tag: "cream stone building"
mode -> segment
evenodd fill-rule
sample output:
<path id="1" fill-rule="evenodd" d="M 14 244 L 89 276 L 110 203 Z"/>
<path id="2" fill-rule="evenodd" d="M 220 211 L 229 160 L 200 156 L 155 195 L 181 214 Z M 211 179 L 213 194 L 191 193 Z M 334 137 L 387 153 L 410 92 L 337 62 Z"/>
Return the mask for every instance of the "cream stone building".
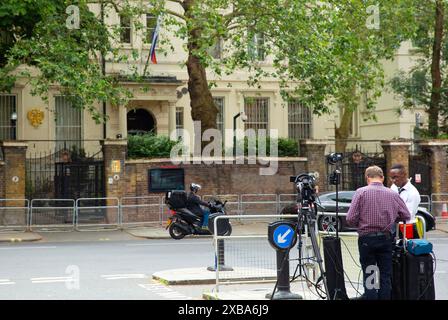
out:
<path id="1" fill-rule="evenodd" d="M 36 96 L 31 95 L 30 87 L 20 80 L 10 94 L 0 94 L 0 140 L 20 140 L 29 141 L 28 152 L 53 149 L 66 141 L 82 141 L 79 146 L 94 153 L 98 140 L 107 139 L 126 138 L 128 134 L 153 130 L 159 135 L 168 135 L 180 127 L 193 133 L 193 124 L 190 114 L 190 103 L 187 88 L 188 75 L 186 68 L 181 66 L 187 56 L 180 39 L 167 32 L 162 24 L 160 38 L 169 38 L 175 50 L 165 56 L 158 52 L 157 57 L 158 63 L 149 65 L 151 78 L 149 91 L 144 92 L 141 84 L 123 81 L 122 85 L 132 90 L 134 94 L 133 99 L 125 106 L 113 107 L 107 104 L 106 113 L 110 118 L 105 125 L 94 123 L 87 111 L 74 110 L 60 94 L 57 87 L 52 88 L 47 103 Z M 312 115 L 309 109 L 297 103 L 285 103 L 280 94 L 278 81 L 274 79 L 264 79 L 261 83 L 261 89 L 249 87 L 246 82 L 248 77 L 247 73 L 237 70 L 232 75 L 219 78 L 209 71 L 208 80 L 216 81 L 216 86 L 211 91 L 219 108 L 218 125 L 220 129 L 233 129 L 233 117 L 240 112 L 246 112 L 247 122 L 237 121 L 237 128 L 254 128 L 277 129 L 280 137 L 289 137 L 295 139 L 334 139 L 334 125 L 338 123 L 340 116 L 338 109 L 329 115 L 318 117 Z M 376 114 L 379 121 L 363 121 L 363 106 L 354 115 L 352 138 L 373 140 L 397 138 L 412 138 L 415 125 L 416 112 L 404 111 L 397 113 L 400 104 L 393 94 L 385 91 L 377 104 Z M 125 53 L 131 54 L 131 49 L 137 49 L 142 56 L 139 60 L 128 63 L 116 63 L 109 60 L 106 64 L 106 72 L 110 74 L 126 74 L 133 66 L 142 72 L 151 46 L 135 29 L 132 22 L 120 21 L 126 27 L 120 41 L 115 44 Z M 399 69 L 408 69 L 412 64 L 409 44 L 403 44 L 393 61 L 384 62 L 387 77 L 391 77 Z M 259 61 L 267 69 L 272 68 L 272 61 L 261 52 L 256 52 Z M 141 17 L 140 22 L 152 29 L 154 25 L 155 17 L 149 15 Z M 111 25 L 120 23 L 119 15 L 111 13 L 106 22 Z M 232 140 L 228 135 L 225 139 L 226 148 L 232 146 Z M 100 8 L 92 6 L 92 10 L 98 13 Z M 98 104 L 98 110 L 102 110 L 102 106 Z"/>

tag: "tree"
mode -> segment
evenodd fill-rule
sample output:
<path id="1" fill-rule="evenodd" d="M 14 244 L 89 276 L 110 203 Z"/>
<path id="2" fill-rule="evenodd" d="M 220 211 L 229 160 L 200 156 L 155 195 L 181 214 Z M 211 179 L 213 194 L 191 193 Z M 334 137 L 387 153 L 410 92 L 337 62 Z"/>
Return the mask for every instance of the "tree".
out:
<path id="1" fill-rule="evenodd" d="M 81 29 L 71 30 L 64 27 L 66 15 L 57 4 L 62 2 L 66 7 L 71 1 L 43 0 L 25 0 L 31 4 L 43 3 L 52 10 L 46 10 L 36 19 L 31 33 L 15 42 L 6 54 L 8 61 L 1 71 L 5 79 L 21 64 L 35 66 L 40 72 L 37 76 L 21 72 L 20 76 L 28 76 L 36 94 L 45 96 L 50 84 L 57 83 L 75 100 L 76 105 L 88 108 L 100 121 L 102 117 L 93 106 L 96 101 L 108 101 L 113 104 L 123 104 L 130 95 L 113 77 L 101 73 L 101 56 L 121 60 L 127 59 L 113 46 L 111 41 L 117 33 L 117 27 L 110 31 L 100 18 L 89 11 L 88 3 L 102 4 L 106 16 L 111 9 L 133 19 L 137 30 L 144 28 L 137 21 L 142 14 L 149 13 L 162 17 L 162 28 L 171 31 L 186 43 L 187 60 L 182 62 L 187 68 L 192 120 L 201 122 L 201 133 L 210 128 L 216 128 L 216 116 L 218 111 L 213 101 L 210 88 L 215 84 L 207 79 L 207 71 L 219 77 L 229 75 L 237 69 L 247 70 L 247 83 L 258 88 L 262 79 L 278 79 L 285 99 L 298 98 L 319 115 L 340 107 L 344 111 L 340 126 L 336 130 L 336 137 L 341 140 L 347 137 L 353 111 L 359 106 L 361 98 L 366 95 L 366 110 L 373 110 L 375 100 L 380 94 L 384 78 L 381 60 L 390 58 L 409 32 L 409 18 L 412 13 L 411 0 L 378 0 L 382 21 L 379 31 L 366 28 L 368 16 L 366 1 L 360 0 L 139 0 L 79 0 L 74 2 L 80 7 L 81 19 Z M 222 59 L 213 59 L 209 51 L 219 40 L 224 44 Z M 256 58 L 259 53 L 273 58 L 273 67 L 267 67 Z M 12 81 L 1 80 L 1 85 L 11 85 Z M 14 6 L 14 0 L 8 0 L 9 5 Z M 134 76 L 143 76 L 134 71 Z"/>
<path id="2" fill-rule="evenodd" d="M 336 151 L 341 152 L 345 151 L 347 138 L 349 137 L 354 111 L 362 105 L 364 120 L 374 119 L 375 103 L 385 86 L 383 64 L 385 60 L 392 58 L 402 42 L 411 36 L 415 28 L 413 21 L 413 1 L 401 0 L 388 0 L 371 2 L 376 6 L 371 6 L 365 1 L 339 0 L 335 1 L 327 0 L 324 5 L 313 7 L 311 18 L 314 31 L 310 43 L 308 34 L 303 36 L 297 29 L 282 33 L 288 38 L 281 41 L 279 52 L 285 54 L 277 58 L 284 63 L 285 85 L 294 80 L 299 82 L 291 92 L 291 95 L 296 95 L 313 108 L 314 113 L 320 114 L 340 110 L 341 115 L 339 126 L 335 127 Z M 292 19 L 300 19 L 294 16 L 300 8 L 292 8 Z M 288 20 L 284 29 L 293 21 Z M 303 26 L 296 24 L 299 29 Z"/>
<path id="3" fill-rule="evenodd" d="M 0 3 L 0 32 L 7 41 L 3 41 L 0 53 L 0 91 L 10 91 L 19 78 L 27 79 L 32 87 L 32 94 L 38 95 L 47 100 L 50 87 L 56 84 L 60 87 L 61 92 L 69 98 L 75 107 L 88 109 L 97 123 L 105 120 L 106 116 L 96 109 L 95 104 L 102 101 L 107 101 L 114 105 L 123 105 L 130 96 L 129 92 L 118 84 L 118 79 L 110 75 L 103 74 L 100 56 L 109 55 L 118 59 L 120 55 L 110 42 L 114 35 L 90 9 L 88 5 L 91 1 L 81 0 L 77 1 L 55 0 L 25 0 L 21 1 L 5 0 Z M 75 3 L 79 11 L 80 28 L 71 28 L 67 26 L 67 7 Z M 112 1 L 105 0 L 103 5 L 115 5 Z"/>
<path id="4" fill-rule="evenodd" d="M 416 21 L 419 28 L 412 39 L 415 54 L 418 58 L 416 64 L 409 72 L 401 71 L 392 79 L 391 84 L 395 92 L 401 96 L 403 100 L 403 108 L 412 109 L 423 106 L 428 115 L 428 128 L 419 130 L 423 137 L 437 138 L 448 134 L 448 127 L 447 123 L 448 111 L 447 105 L 448 101 L 448 84 L 447 80 L 448 72 L 448 39 L 445 31 L 447 27 L 448 20 L 445 14 L 445 9 L 446 3 L 442 0 L 438 0 L 425 3 L 420 3 L 416 5 L 417 10 Z"/>

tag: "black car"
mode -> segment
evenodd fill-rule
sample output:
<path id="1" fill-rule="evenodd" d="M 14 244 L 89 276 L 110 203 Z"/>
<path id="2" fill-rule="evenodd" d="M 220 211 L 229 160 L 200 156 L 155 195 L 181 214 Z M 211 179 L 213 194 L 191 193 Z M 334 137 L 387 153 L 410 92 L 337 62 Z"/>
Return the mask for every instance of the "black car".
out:
<path id="1" fill-rule="evenodd" d="M 326 215 L 325 213 L 335 213 L 336 209 L 336 192 L 326 192 L 319 195 L 319 200 L 316 201 L 319 209 L 317 223 L 319 230 L 334 232 L 336 231 L 336 217 L 334 214 L 330 215 Z M 339 217 L 338 231 L 353 231 L 357 229 L 347 225 L 346 219 L 346 215 L 349 209 L 350 204 L 355 193 L 355 191 L 340 191 L 338 194 L 338 209 Z M 435 229 L 435 219 L 425 207 L 418 207 L 417 217 L 418 216 L 424 217 L 426 224 L 426 232 Z"/>

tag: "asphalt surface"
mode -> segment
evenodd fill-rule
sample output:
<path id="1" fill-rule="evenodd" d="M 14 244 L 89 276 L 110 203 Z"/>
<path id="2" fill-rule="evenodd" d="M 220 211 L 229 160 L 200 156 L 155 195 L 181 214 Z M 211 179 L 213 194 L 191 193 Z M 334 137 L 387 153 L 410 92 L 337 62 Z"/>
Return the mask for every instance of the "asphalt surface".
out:
<path id="1" fill-rule="evenodd" d="M 213 291 L 214 285 L 165 286 L 151 279 L 152 273 L 163 270 L 181 268 L 205 267 L 212 265 L 214 261 L 212 240 L 208 238 L 184 239 L 180 241 L 165 239 L 140 240 L 126 235 L 121 239 L 117 233 L 92 232 L 82 235 L 83 241 L 74 239 L 80 235 L 49 234 L 45 236 L 45 240 L 31 243 L 0 243 L 0 299 L 36 299 L 81 299 L 94 300 L 113 299 L 138 300 L 142 299 L 159 300 L 178 300 L 201 299 L 204 291 Z M 439 232 L 429 234 L 429 238 L 433 243 L 438 261 L 435 277 L 437 299 L 448 300 L 448 234 Z M 256 290 L 274 288 L 272 283 L 261 284 L 221 286 L 221 290 Z M 253 257 L 253 247 L 249 244 L 238 248 L 237 253 L 240 257 Z M 263 248 L 272 253 L 269 245 L 265 244 Z"/>

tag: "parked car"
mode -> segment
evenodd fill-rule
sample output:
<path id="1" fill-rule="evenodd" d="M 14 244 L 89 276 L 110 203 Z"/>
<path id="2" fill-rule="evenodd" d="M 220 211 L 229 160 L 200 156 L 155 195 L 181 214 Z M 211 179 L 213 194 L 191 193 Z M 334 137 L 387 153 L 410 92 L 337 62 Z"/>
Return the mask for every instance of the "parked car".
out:
<path id="1" fill-rule="evenodd" d="M 336 192 L 326 192 L 319 195 L 319 200 L 317 201 L 319 210 L 317 221 L 318 228 L 322 231 L 336 231 L 336 215 L 325 215 L 325 213 L 335 213 L 336 209 Z M 353 231 L 357 229 L 348 225 L 346 221 L 346 217 L 350 204 L 355 193 L 355 191 L 340 191 L 338 194 L 338 210 L 339 220 L 338 231 Z M 435 229 L 435 219 L 427 209 L 423 207 L 418 207 L 417 215 L 423 217 L 426 223 L 426 232 Z"/>
<path id="2" fill-rule="evenodd" d="M 317 226 L 320 231 L 328 231 L 332 232 L 336 231 L 336 218 L 335 214 L 336 208 L 336 192 L 327 192 L 320 194 L 319 199 L 317 202 L 318 209 Z M 355 231 L 356 228 L 349 226 L 346 221 L 346 216 L 355 191 L 340 191 L 338 195 L 339 213 L 339 217 L 338 231 Z M 435 219 L 427 209 L 423 207 L 418 207 L 417 215 L 422 217 L 425 219 L 426 231 L 434 230 L 436 225 L 435 223 Z M 294 203 L 286 206 L 281 210 L 281 214 L 293 214 L 297 213 L 297 204 Z M 330 213 L 332 214 L 325 214 Z"/>

